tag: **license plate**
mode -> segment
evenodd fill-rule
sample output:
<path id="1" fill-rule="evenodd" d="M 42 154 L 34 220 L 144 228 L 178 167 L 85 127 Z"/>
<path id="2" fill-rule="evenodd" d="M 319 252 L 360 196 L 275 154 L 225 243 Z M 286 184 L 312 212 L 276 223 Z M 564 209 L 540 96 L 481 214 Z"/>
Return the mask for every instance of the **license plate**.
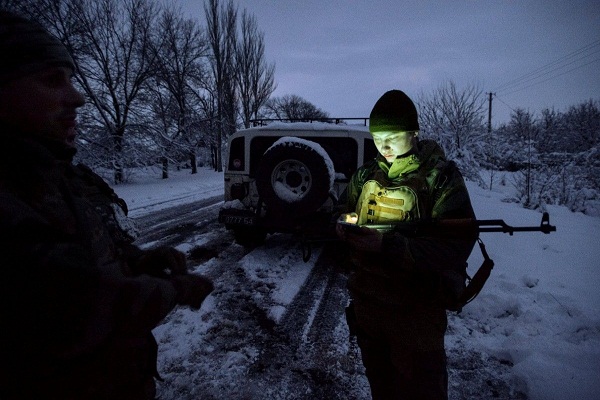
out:
<path id="1" fill-rule="evenodd" d="M 240 216 L 226 215 L 222 217 L 225 224 L 240 225 L 246 225 L 250 226 L 255 225 L 255 218 L 250 216 Z"/>

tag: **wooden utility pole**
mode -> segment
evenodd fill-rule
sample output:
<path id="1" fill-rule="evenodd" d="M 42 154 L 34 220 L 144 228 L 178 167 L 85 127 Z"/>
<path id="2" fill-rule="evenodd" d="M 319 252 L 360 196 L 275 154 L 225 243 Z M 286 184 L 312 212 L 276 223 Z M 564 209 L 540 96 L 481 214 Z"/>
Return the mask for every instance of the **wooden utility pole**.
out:
<path id="1" fill-rule="evenodd" d="M 488 118 L 488 133 L 490 144 L 490 151 L 493 153 L 494 149 L 491 142 L 492 138 L 491 131 L 492 133 L 492 101 L 494 93 L 490 92 L 487 94 L 489 95 Z M 493 161 L 494 159 L 492 154 L 490 158 L 490 190 L 492 190 L 493 183 L 494 177 L 494 172 Z"/>
<path id="2" fill-rule="evenodd" d="M 492 129 L 492 123 L 491 125 L 492 115 L 492 101 L 494 93 L 490 92 L 489 94 L 488 92 L 489 98 L 488 117 L 488 133 L 491 133 Z"/>

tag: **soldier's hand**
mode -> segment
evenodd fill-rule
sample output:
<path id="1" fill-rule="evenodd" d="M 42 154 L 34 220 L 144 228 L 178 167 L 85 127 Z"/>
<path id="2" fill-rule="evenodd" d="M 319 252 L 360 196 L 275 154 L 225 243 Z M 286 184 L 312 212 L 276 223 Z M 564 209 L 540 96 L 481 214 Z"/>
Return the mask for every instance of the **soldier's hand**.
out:
<path id="1" fill-rule="evenodd" d="M 166 278 L 178 275 L 188 274 L 185 254 L 171 247 L 164 246 L 155 249 L 144 251 L 144 252 L 136 263 L 135 270 L 138 274 L 146 274 L 158 277 Z"/>
<path id="2" fill-rule="evenodd" d="M 357 226 L 356 228 L 351 230 L 347 229 L 343 229 L 342 235 L 342 239 L 349 243 L 353 247 L 357 250 L 371 252 L 381 252 L 381 248 L 383 239 L 383 234 L 376 229 L 367 228 L 366 226 Z"/>
<path id="3" fill-rule="evenodd" d="M 345 240 L 344 235 L 348 224 L 356 224 L 358 220 L 358 214 L 354 213 L 345 213 L 340 215 L 337 221 L 336 228 L 336 233 L 339 238 Z"/>
<path id="4" fill-rule="evenodd" d="M 200 275 L 190 274 L 185 275 L 179 275 L 172 278 L 172 282 L 177 291 L 177 295 L 176 300 L 177 304 L 189 306 L 194 309 L 198 309 L 206 297 L 213 291 L 214 287 L 212 281 L 205 277 Z"/>
<path id="5" fill-rule="evenodd" d="M 380 252 L 382 248 L 382 242 L 383 236 L 381 232 L 375 229 L 369 228 L 364 226 L 356 225 L 359 216 L 355 213 L 350 213 L 341 215 L 336 226 L 336 234 L 343 240 L 359 251 L 376 252 Z"/>
<path id="6" fill-rule="evenodd" d="M 350 223 L 355 224 L 358 222 L 358 217 L 357 213 L 353 212 L 352 213 L 348 213 L 342 214 L 341 215 L 339 219 L 342 222 Z"/>

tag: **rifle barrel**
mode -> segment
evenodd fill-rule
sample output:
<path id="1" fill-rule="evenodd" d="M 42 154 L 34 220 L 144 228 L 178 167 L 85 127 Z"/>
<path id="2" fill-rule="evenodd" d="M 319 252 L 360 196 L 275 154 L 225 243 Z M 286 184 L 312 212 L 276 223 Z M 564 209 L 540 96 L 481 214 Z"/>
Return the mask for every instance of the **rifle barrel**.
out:
<path id="1" fill-rule="evenodd" d="M 541 232 L 547 234 L 551 232 L 556 231 L 556 226 L 532 226 L 516 227 L 505 225 L 506 226 L 494 227 L 480 226 L 478 230 L 480 232 L 499 232 L 512 234 L 514 232 Z"/>
<path id="2" fill-rule="evenodd" d="M 476 220 L 479 232 L 499 232 L 508 233 L 511 235 L 515 232 L 519 232 L 534 231 L 546 234 L 557 230 L 555 226 L 550 225 L 549 220 L 549 213 L 544 212 L 539 226 L 524 226 L 514 227 L 507 224 L 502 219 L 488 220 Z"/>

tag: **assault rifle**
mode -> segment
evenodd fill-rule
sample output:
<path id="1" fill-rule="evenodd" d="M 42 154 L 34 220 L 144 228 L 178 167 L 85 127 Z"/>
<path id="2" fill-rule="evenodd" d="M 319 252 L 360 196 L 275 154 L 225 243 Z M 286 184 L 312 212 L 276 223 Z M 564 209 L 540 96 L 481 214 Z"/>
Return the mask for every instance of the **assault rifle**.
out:
<path id="1" fill-rule="evenodd" d="M 447 309 L 460 311 L 462 307 L 472 301 L 480 292 L 491 273 L 494 263 L 487 253 L 485 246 L 478 234 L 484 232 L 500 232 L 512 235 L 516 232 L 540 232 L 547 234 L 556 231 L 556 226 L 550 225 L 548 212 L 544 212 L 539 226 L 511 226 L 501 219 L 480 220 L 472 219 L 434 219 L 426 221 L 397 223 L 398 224 L 370 224 L 358 225 L 350 223 L 338 222 L 350 231 L 360 232 L 361 227 L 367 227 L 384 232 L 398 232 L 408 237 L 457 235 L 477 238 L 484 260 L 481 266 L 469 280 L 468 284 L 457 302 Z"/>
<path id="2" fill-rule="evenodd" d="M 356 231 L 360 231 L 360 227 L 366 227 L 384 232 L 398 232 L 411 237 L 415 237 L 427 235 L 453 234 L 485 232 L 496 232 L 507 233 L 512 235 L 516 232 L 541 232 L 545 234 L 556 231 L 556 226 L 550 225 L 549 218 L 549 214 L 544 212 L 539 226 L 512 226 L 507 224 L 504 220 L 500 219 L 479 220 L 475 219 L 433 219 L 416 222 L 405 222 L 385 224 L 366 224 L 360 225 L 341 222 L 345 229 Z"/>

